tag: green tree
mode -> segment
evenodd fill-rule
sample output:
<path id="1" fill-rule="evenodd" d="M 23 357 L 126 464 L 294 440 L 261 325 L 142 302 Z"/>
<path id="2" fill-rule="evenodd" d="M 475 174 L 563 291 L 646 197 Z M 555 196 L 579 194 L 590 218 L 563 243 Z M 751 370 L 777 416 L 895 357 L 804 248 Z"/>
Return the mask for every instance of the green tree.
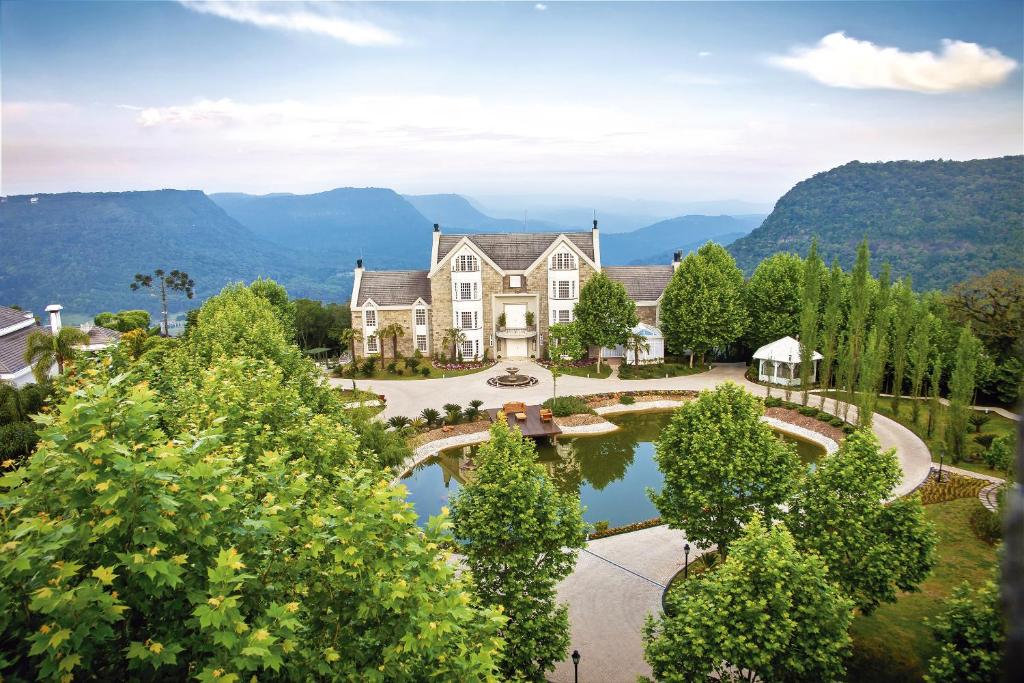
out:
<path id="1" fill-rule="evenodd" d="M 968 418 L 972 409 L 978 363 L 982 350 L 980 341 L 973 335 L 969 325 L 962 329 L 957 346 L 955 364 L 949 381 L 949 406 L 946 425 L 945 440 L 948 449 L 956 462 L 966 454 L 966 439 L 968 428 Z"/>
<path id="2" fill-rule="evenodd" d="M 159 293 L 163 323 L 161 334 L 169 337 L 169 328 L 168 293 L 179 293 L 191 300 L 194 296 L 194 289 L 195 283 L 186 272 L 175 269 L 167 273 L 161 269 L 157 269 L 151 274 L 136 273 L 134 280 L 130 285 L 131 291 L 137 291 L 143 288 L 159 287 Z"/>
<path id="3" fill-rule="evenodd" d="M 899 417 L 900 403 L 904 389 L 904 382 L 911 345 L 911 335 L 916 317 L 915 313 L 916 303 L 912 287 L 912 279 L 908 276 L 897 285 L 895 296 L 895 315 L 893 327 L 892 348 L 893 382 L 892 391 L 893 395 L 891 405 L 894 416 Z"/>
<path id="4" fill-rule="evenodd" d="M 915 321 L 908 360 L 910 369 L 910 387 L 912 419 L 915 426 L 918 422 L 921 402 L 924 397 L 924 381 L 928 372 L 929 359 L 932 349 L 931 341 L 932 317 L 924 306 L 917 306 L 914 315 Z"/>
<path id="5" fill-rule="evenodd" d="M 940 388 L 943 375 L 943 366 L 941 356 L 937 355 L 932 360 L 931 372 L 929 378 L 929 398 L 927 428 L 927 437 L 932 437 L 937 422 L 937 418 L 940 407 Z"/>
<path id="6" fill-rule="evenodd" d="M 846 366 L 844 373 L 847 393 L 847 404 L 853 404 L 856 399 L 855 392 L 859 382 L 859 371 L 866 338 L 868 317 L 871 306 L 871 293 L 869 288 L 870 274 L 870 255 L 866 238 L 858 246 L 857 256 L 852 275 L 850 316 L 847 329 L 848 339 L 848 350 L 845 358 Z"/>
<path id="7" fill-rule="evenodd" d="M 871 426 L 878 397 L 878 388 L 885 370 L 885 360 L 887 352 L 887 342 L 879 327 L 873 327 L 869 333 L 861 357 L 861 365 L 857 374 L 858 378 L 858 414 L 860 426 Z"/>
<path id="8" fill-rule="evenodd" d="M 806 268 L 803 259 L 794 253 L 780 252 L 768 256 L 759 263 L 743 290 L 744 300 L 748 322 L 743 339 L 746 344 L 754 349 L 785 336 L 795 336 L 801 333 L 801 298 Z"/>
<path id="9" fill-rule="evenodd" d="M 249 285 L 250 291 L 269 302 L 273 309 L 284 331 L 286 339 L 290 341 L 296 338 L 296 305 L 289 297 L 285 287 L 271 279 L 259 278 Z"/>
<path id="10" fill-rule="evenodd" d="M 647 353 L 650 349 L 650 344 L 647 337 L 643 334 L 631 330 L 628 336 L 624 347 L 634 353 L 634 365 L 639 366 L 642 353 Z"/>
<path id="11" fill-rule="evenodd" d="M 837 357 L 842 346 L 841 332 L 842 318 L 842 294 L 843 274 L 839 265 L 838 260 L 834 260 L 829 272 L 826 303 L 823 318 L 823 358 L 820 365 L 821 371 L 820 385 L 823 389 L 820 406 L 823 407 L 826 399 L 825 393 L 831 386 L 834 376 Z"/>
<path id="12" fill-rule="evenodd" d="M 670 351 L 679 354 L 690 349 L 690 364 L 692 368 L 694 352 L 700 353 L 702 364 L 704 354 L 708 349 L 727 346 L 740 338 L 747 328 L 748 320 L 743 294 L 744 284 L 743 275 L 730 254 L 720 245 L 709 242 L 683 260 L 664 291 L 662 307 L 662 327 Z"/>
<path id="13" fill-rule="evenodd" d="M 665 480 L 661 493 L 647 492 L 670 528 L 683 530 L 689 540 L 703 547 L 717 544 L 721 557 L 727 557 L 729 545 L 740 535 L 744 524 L 756 513 L 764 514 L 769 522 L 776 513 L 776 508 L 792 494 L 801 477 L 801 466 L 794 447 L 780 440 L 760 418 L 763 414 L 762 402 L 733 383 L 727 382 L 677 409 L 656 445 L 656 460 Z"/>
<path id="14" fill-rule="evenodd" d="M 393 360 L 398 360 L 398 340 L 405 335 L 405 328 L 401 323 L 395 322 L 384 326 L 378 329 L 378 336 L 380 337 L 382 344 L 385 339 L 390 339 L 392 343 L 392 356 Z"/>
<path id="15" fill-rule="evenodd" d="M 570 323 L 555 323 L 548 327 L 550 365 L 553 381 L 553 397 L 557 397 L 557 380 L 564 372 L 565 365 L 581 358 L 586 354 L 586 347 L 580 337 L 580 333 L 576 322 Z"/>
<path id="16" fill-rule="evenodd" d="M 817 239 L 815 238 L 812 242 L 803 270 L 801 286 L 800 336 L 800 379 L 803 392 L 802 401 L 804 405 L 808 404 L 811 377 L 814 366 L 813 356 L 819 341 L 819 313 L 821 294 L 821 273 L 823 266 L 817 252 Z"/>
<path id="17" fill-rule="evenodd" d="M 149 312 L 144 310 L 124 310 L 117 313 L 106 312 L 98 314 L 94 317 L 94 323 L 98 326 L 104 327 L 122 332 L 126 332 L 137 329 L 148 330 L 151 320 Z"/>
<path id="18" fill-rule="evenodd" d="M 348 341 L 339 339 L 343 329 L 351 328 L 351 313 L 348 304 L 329 303 L 325 305 L 320 301 L 300 298 L 294 300 L 295 314 L 296 339 L 301 348 L 306 349 L 325 347 L 333 347 L 339 342 L 344 350 L 349 347 Z"/>
<path id="19" fill-rule="evenodd" d="M 878 440 L 869 429 L 862 428 L 845 438 L 837 453 L 824 459 L 807 479 L 792 500 L 785 522 L 802 550 L 820 556 L 829 568 L 829 575 L 865 615 L 884 602 L 894 602 L 900 591 L 912 591 L 927 577 L 934 565 L 935 531 L 926 519 L 919 496 L 898 498 L 887 504 L 902 479 L 902 471 L 894 450 L 880 451 Z"/>
<path id="20" fill-rule="evenodd" d="M 580 338 L 584 343 L 598 347 L 597 370 L 600 374 L 602 360 L 601 349 L 624 344 L 630 332 L 639 322 L 636 312 L 635 302 L 630 298 L 622 284 L 609 278 L 604 273 L 597 273 L 589 279 L 580 290 L 580 298 L 574 309 L 574 316 Z"/>
<path id="21" fill-rule="evenodd" d="M 535 446 L 517 430 L 498 420 L 491 428 L 491 439 L 478 451 L 476 476 L 452 501 L 453 532 L 461 544 L 474 587 L 484 603 L 501 608 L 508 621 L 499 632 L 506 642 L 499 666 L 505 679 L 544 680 L 544 674 L 566 655 L 569 642 L 568 608 L 556 602 L 556 583 L 570 574 L 576 562 L 577 551 L 585 543 L 585 529 L 577 493 L 560 493 L 536 459 Z"/>
<path id="22" fill-rule="evenodd" d="M 807 682 L 843 680 L 845 672 L 844 661 L 850 642 L 847 631 L 852 619 L 851 603 L 831 581 L 824 563 L 815 554 L 800 553 L 785 525 L 768 525 L 756 514 L 747 524 L 727 561 L 714 571 L 687 580 L 668 593 L 666 616 L 659 621 L 649 617 L 644 629 L 645 658 L 652 667 L 655 679 L 666 683 L 688 683 L 694 681 L 784 681 Z"/>
<path id="23" fill-rule="evenodd" d="M 966 581 L 955 589 L 952 596 L 947 601 L 946 611 L 929 624 L 939 645 L 939 652 L 929 660 L 929 670 L 925 678 L 926 683 L 982 683 L 990 681 L 1007 680 L 1003 665 L 1006 642 L 1006 626 L 1002 614 L 999 589 L 995 582 L 988 581 L 974 590 Z"/>
<path id="24" fill-rule="evenodd" d="M 51 368 L 56 364 L 59 374 L 63 374 L 65 366 L 76 355 L 76 346 L 87 344 L 89 340 L 88 335 L 76 328 L 62 327 L 56 335 L 44 330 L 36 330 L 30 333 L 26 340 L 26 346 L 23 356 L 24 361 L 32 366 L 33 375 L 37 383 L 43 383 L 47 381 Z"/>
<path id="25" fill-rule="evenodd" d="M 362 341 L 363 337 L 361 330 L 351 327 L 346 327 L 338 330 L 337 337 L 340 343 L 345 348 L 349 348 L 352 362 L 355 363 L 356 359 L 356 347 Z"/>
<path id="26" fill-rule="evenodd" d="M 462 352 L 462 345 L 466 339 L 465 333 L 461 329 L 454 327 L 446 328 L 442 341 L 442 345 L 452 349 L 451 359 L 461 358 Z"/>

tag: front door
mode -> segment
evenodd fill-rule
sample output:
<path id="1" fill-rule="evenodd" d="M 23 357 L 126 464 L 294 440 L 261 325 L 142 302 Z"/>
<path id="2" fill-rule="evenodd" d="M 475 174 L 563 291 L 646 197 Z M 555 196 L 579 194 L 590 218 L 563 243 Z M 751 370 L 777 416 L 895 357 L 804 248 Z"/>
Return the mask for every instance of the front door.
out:
<path id="1" fill-rule="evenodd" d="M 506 339 L 505 342 L 507 358 L 526 358 L 528 355 L 528 339 Z"/>
<path id="2" fill-rule="evenodd" d="M 504 312 L 506 320 L 506 328 L 526 328 L 526 316 L 527 308 L 526 304 L 505 304 L 504 308 Z"/>

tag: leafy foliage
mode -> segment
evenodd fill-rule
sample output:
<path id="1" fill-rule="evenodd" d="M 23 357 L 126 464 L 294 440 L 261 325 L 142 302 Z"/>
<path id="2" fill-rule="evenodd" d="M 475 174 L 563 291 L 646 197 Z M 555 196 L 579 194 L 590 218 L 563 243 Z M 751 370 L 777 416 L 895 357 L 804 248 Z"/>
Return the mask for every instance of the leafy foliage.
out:
<path id="1" fill-rule="evenodd" d="M 667 616 L 658 621 L 649 618 L 644 630 L 645 658 L 651 665 L 658 682 L 679 683 L 701 680 L 746 681 L 806 681 L 843 680 L 843 662 L 850 640 L 847 631 L 852 618 L 851 603 L 829 580 L 826 566 L 816 555 L 800 553 L 785 526 L 766 524 L 755 514 L 737 540 L 727 560 L 719 568 L 690 579 L 668 594 Z"/>
<path id="2" fill-rule="evenodd" d="M 136 310 L 122 310 L 117 313 L 105 312 L 98 314 L 94 317 L 94 323 L 99 326 L 104 327 L 122 332 L 127 332 L 138 329 L 146 330 L 150 327 L 151 318 L 148 311 L 135 309 Z"/>
<path id="3" fill-rule="evenodd" d="M 1001 678 L 1004 645 L 1006 641 L 1006 631 L 1001 612 L 999 590 L 995 582 L 989 581 L 975 590 L 966 582 L 957 588 L 949 600 L 946 612 L 930 624 L 940 648 L 939 653 L 929 661 L 929 673 L 925 677 L 926 683 L 950 683 L 995 681 Z"/>
<path id="4" fill-rule="evenodd" d="M 704 547 L 717 544 L 721 555 L 726 558 L 729 544 L 741 535 L 743 526 L 757 513 L 763 515 L 769 524 L 778 514 L 777 506 L 789 499 L 800 479 L 801 466 L 794 447 L 777 438 L 769 427 L 760 420 L 764 408 L 759 400 L 733 383 L 725 383 L 714 390 L 702 392 L 697 399 L 678 408 L 656 444 L 656 461 L 666 480 L 661 493 L 647 492 L 670 528 L 683 529 L 689 541 Z"/>
<path id="5" fill-rule="evenodd" d="M 625 343 L 630 332 L 639 321 L 636 311 L 636 304 L 628 295 L 622 284 L 609 278 L 601 272 L 590 278 L 580 289 L 579 301 L 574 308 L 575 323 L 579 338 L 583 343 L 601 347 L 613 347 Z M 598 371 L 600 371 L 601 357 L 599 353 L 598 358 Z"/>
<path id="6" fill-rule="evenodd" d="M 814 235 L 819 237 L 821 250 L 828 260 L 837 256 L 846 267 L 853 263 L 858 243 L 867 236 L 877 252 L 887 254 L 898 277 L 910 276 L 924 288 L 941 288 L 1001 268 L 1021 268 L 1021 252 L 1008 247 L 1024 243 L 1024 208 L 1019 200 L 1024 193 L 1024 155 L 961 162 L 951 161 L 902 161 L 879 163 L 851 162 L 798 183 L 777 202 L 774 210 L 759 228 L 728 247 L 744 270 L 749 273 L 765 255 L 780 251 L 806 252 Z"/>
<path id="7" fill-rule="evenodd" d="M 801 550 L 819 555 L 828 567 L 830 576 L 863 613 L 869 613 L 883 602 L 894 602 L 899 591 L 912 591 L 928 575 L 934 564 L 935 532 L 926 521 L 919 497 L 902 498 L 885 503 L 902 479 L 902 472 L 894 450 L 880 452 L 877 439 L 870 430 L 862 428 L 847 437 L 836 454 L 824 459 L 806 480 L 790 504 L 786 522 Z"/>
<path id="8" fill-rule="evenodd" d="M 585 527 L 577 493 L 560 493 L 536 459 L 535 446 L 518 431 L 499 421 L 491 427 L 491 440 L 482 446 L 476 456 L 478 466 L 475 479 L 465 486 L 451 504 L 455 537 L 460 541 L 477 594 L 487 603 L 500 607 L 509 622 L 499 631 L 507 645 L 499 663 L 505 679 L 544 680 L 544 673 L 565 656 L 570 641 L 567 608 L 556 603 L 556 585 L 575 567 L 577 551 L 585 543 Z"/>
<path id="9" fill-rule="evenodd" d="M 771 255 L 760 262 L 744 288 L 744 300 L 747 312 L 748 323 L 744 337 L 745 344 L 754 349 L 785 336 L 794 336 L 800 332 L 801 294 L 804 269 L 804 260 L 796 254 L 782 252 Z"/>

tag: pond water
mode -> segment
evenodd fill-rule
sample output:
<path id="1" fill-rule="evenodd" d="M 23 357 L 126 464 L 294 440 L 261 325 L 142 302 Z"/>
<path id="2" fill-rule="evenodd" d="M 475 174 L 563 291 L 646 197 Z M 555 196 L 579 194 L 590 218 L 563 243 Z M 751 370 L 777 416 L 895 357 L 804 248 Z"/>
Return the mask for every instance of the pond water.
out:
<path id="1" fill-rule="evenodd" d="M 646 494 L 647 486 L 659 491 L 664 480 L 654 459 L 654 443 L 671 418 L 671 411 L 626 414 L 607 418 L 621 428 L 609 434 L 559 438 L 557 444 L 538 443 L 538 459 L 561 491 L 579 490 L 586 521 L 592 523 L 603 520 L 615 527 L 656 517 L 659 513 Z M 449 449 L 422 463 L 401 481 L 409 490 L 408 498 L 414 505 L 422 525 L 431 515 L 436 515 L 473 472 L 464 465 L 475 455 L 478 445 Z M 796 445 L 801 460 L 811 465 L 826 453 L 818 444 L 777 433 L 781 438 Z"/>

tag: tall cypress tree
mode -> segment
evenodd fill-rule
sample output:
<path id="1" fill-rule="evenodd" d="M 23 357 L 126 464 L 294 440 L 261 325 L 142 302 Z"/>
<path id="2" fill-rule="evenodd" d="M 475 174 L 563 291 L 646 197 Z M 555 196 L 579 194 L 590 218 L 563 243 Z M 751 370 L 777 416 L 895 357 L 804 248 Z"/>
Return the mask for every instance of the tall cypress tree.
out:
<path id="1" fill-rule="evenodd" d="M 842 319 L 842 297 L 843 275 L 838 259 L 834 259 L 829 274 L 827 298 L 823 321 L 823 359 L 821 363 L 821 374 L 820 383 L 823 390 L 820 407 L 824 408 L 825 396 L 824 392 L 829 389 L 834 378 L 836 360 L 840 347 L 840 339 Z"/>
<path id="2" fill-rule="evenodd" d="M 887 349 L 886 335 L 882 331 L 881 326 L 875 326 L 871 330 L 866 341 L 858 375 L 858 408 L 859 424 L 866 427 L 871 425 L 874 411 L 878 396 L 878 386 L 884 372 Z"/>
<path id="3" fill-rule="evenodd" d="M 908 276 L 898 284 L 895 295 L 895 318 L 893 328 L 893 336 L 892 357 L 893 361 L 892 410 L 895 417 L 899 416 L 900 401 L 903 391 L 903 384 L 907 365 L 910 337 L 911 331 L 914 325 L 915 298 L 912 289 L 912 278 Z"/>
<path id="4" fill-rule="evenodd" d="M 954 462 L 958 462 L 966 452 L 966 438 L 968 422 L 976 381 L 976 372 L 981 350 L 981 343 L 973 334 L 969 324 L 962 329 L 958 342 L 955 365 L 950 379 L 949 390 L 949 398 L 950 402 L 945 433 L 945 441 Z"/>
<path id="5" fill-rule="evenodd" d="M 931 373 L 929 378 L 930 386 L 930 396 L 928 409 L 927 434 L 929 438 L 933 436 L 939 406 L 940 386 L 943 373 L 942 361 L 941 356 L 937 354 L 933 359 Z"/>
<path id="6" fill-rule="evenodd" d="M 846 355 L 845 382 L 848 396 L 847 403 L 854 403 L 856 391 L 867 329 L 867 322 L 871 304 L 871 294 L 869 288 L 870 272 L 870 252 L 865 238 L 858 247 L 858 251 L 852 275 L 851 304 L 848 332 L 848 350 Z"/>
<path id="7" fill-rule="evenodd" d="M 801 302 L 800 328 L 800 376 L 803 393 L 803 404 L 807 405 L 813 365 L 813 355 L 818 344 L 819 330 L 819 313 L 821 289 L 820 277 L 822 265 L 817 253 L 817 238 L 814 237 L 804 265 Z"/>
<path id="8" fill-rule="evenodd" d="M 887 351 L 892 314 L 891 303 L 892 294 L 890 265 L 887 261 L 883 264 L 879 279 L 879 292 L 874 302 L 875 306 L 874 325 L 877 333 L 874 343 L 876 352 L 880 351 L 878 360 L 881 364 L 879 368 L 875 368 L 876 372 L 872 386 L 872 392 L 877 393 L 882 391 L 888 356 Z"/>
<path id="9" fill-rule="evenodd" d="M 921 401 L 924 397 L 923 392 L 924 380 L 928 371 L 928 362 L 932 346 L 931 341 L 932 317 L 925 306 L 921 304 L 915 318 L 913 337 L 910 346 L 909 362 L 910 372 L 912 421 L 916 425 L 919 419 Z"/>

